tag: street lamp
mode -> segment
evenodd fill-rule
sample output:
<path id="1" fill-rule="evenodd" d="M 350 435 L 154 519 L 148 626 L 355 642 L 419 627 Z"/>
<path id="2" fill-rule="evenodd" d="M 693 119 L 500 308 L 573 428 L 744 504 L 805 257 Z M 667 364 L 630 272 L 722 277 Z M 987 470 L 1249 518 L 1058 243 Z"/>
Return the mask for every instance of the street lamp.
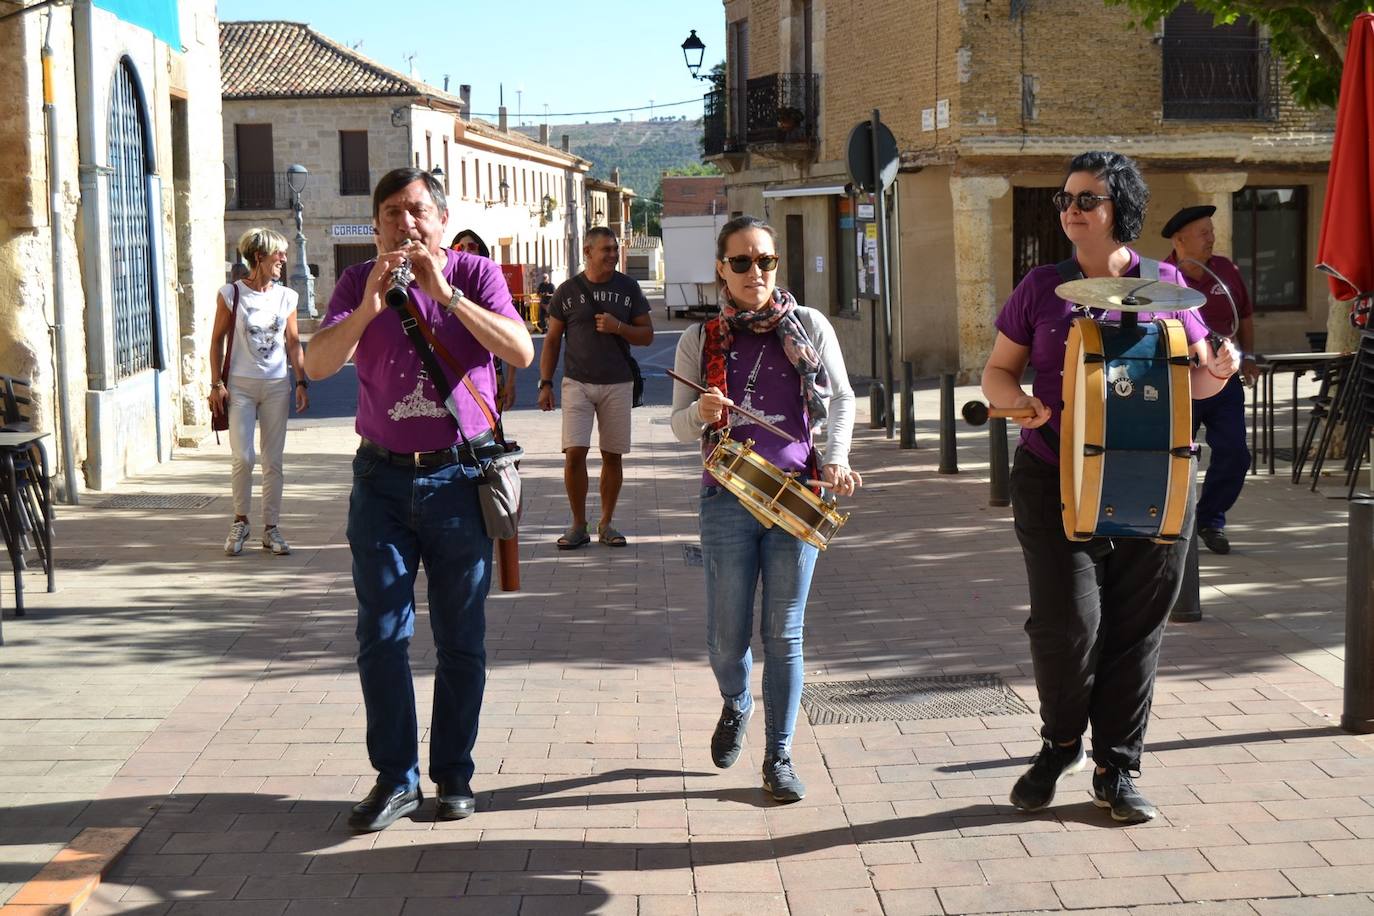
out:
<path id="1" fill-rule="evenodd" d="M 431 175 L 439 185 L 447 191 L 447 186 L 445 182 L 445 172 L 441 166 L 436 165 L 430 172 Z"/>
<path id="2" fill-rule="evenodd" d="M 292 194 L 292 202 L 296 226 L 296 260 L 292 267 L 289 279 L 289 286 L 298 294 L 297 318 L 316 318 L 314 281 L 309 269 L 307 259 L 307 244 L 303 229 L 303 207 L 300 196 L 307 182 L 308 170 L 298 163 L 289 166 L 287 170 L 287 181 Z"/>
<path id="3" fill-rule="evenodd" d="M 709 76 L 700 76 L 699 72 L 702 62 L 706 45 L 698 38 L 694 28 L 688 37 L 681 45 L 685 62 L 691 76 L 695 79 L 710 79 Z"/>
<path id="4" fill-rule="evenodd" d="M 508 204 L 509 200 L 510 186 L 503 177 L 498 185 L 499 199 L 494 200 L 490 199 L 484 201 L 484 208 L 489 209 L 499 204 Z"/>

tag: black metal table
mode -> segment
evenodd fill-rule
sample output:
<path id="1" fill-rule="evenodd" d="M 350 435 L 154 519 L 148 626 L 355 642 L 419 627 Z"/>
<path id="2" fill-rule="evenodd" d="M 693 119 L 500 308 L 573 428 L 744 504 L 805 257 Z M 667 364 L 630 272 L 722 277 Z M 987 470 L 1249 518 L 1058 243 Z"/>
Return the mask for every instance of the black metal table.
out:
<path id="1" fill-rule="evenodd" d="M 1275 376 L 1281 373 L 1292 373 L 1291 420 L 1292 459 L 1296 460 L 1298 445 L 1298 384 L 1303 373 L 1324 368 L 1331 360 L 1339 358 L 1342 354 L 1331 352 L 1302 352 L 1292 353 L 1267 354 L 1255 357 L 1260 374 L 1253 391 L 1251 406 L 1251 446 L 1252 457 L 1251 472 L 1256 474 L 1262 458 L 1266 460 L 1269 475 L 1275 475 L 1275 436 L 1274 431 L 1275 409 Z"/>

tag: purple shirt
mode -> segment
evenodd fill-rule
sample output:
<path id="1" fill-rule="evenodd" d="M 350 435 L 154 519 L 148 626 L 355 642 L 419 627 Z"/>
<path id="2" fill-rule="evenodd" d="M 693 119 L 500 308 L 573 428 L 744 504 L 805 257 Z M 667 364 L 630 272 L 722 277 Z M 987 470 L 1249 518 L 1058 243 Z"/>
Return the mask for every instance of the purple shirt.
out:
<path id="1" fill-rule="evenodd" d="M 398 453 L 444 449 L 461 441 L 456 425 L 433 381 L 420 374 L 423 366 L 395 311 L 387 308 L 365 328 L 353 357 L 360 385 L 355 428 L 360 435 Z M 492 355 L 461 322 L 412 283 L 411 299 L 438 339 L 470 377 L 494 416 L 496 380 Z M 469 300 L 514 321 L 521 321 L 499 268 L 492 260 L 446 249 L 445 278 Z M 321 328 L 329 327 L 343 320 L 359 305 L 375 259 L 346 268 L 335 287 Z M 464 432 L 475 438 L 490 429 L 485 415 L 462 382 L 462 375 L 438 357 L 455 397 Z"/>
<path id="2" fill-rule="evenodd" d="M 1201 278 L 1195 280 L 1180 270 L 1181 277 L 1189 287 L 1207 295 L 1207 303 L 1199 309 L 1201 318 L 1208 328 L 1223 336 L 1235 338 L 1240 328 L 1232 326 L 1235 322 L 1230 301 L 1222 288 L 1213 277 L 1205 273 Z M 1236 314 L 1240 320 L 1253 315 L 1253 307 L 1238 268 L 1228 259 L 1214 254 L 1207 262 L 1207 267 L 1216 274 L 1229 289 L 1235 300 Z M 1165 263 L 1176 264 L 1176 255 L 1172 253 L 1166 258 Z"/>
<path id="3" fill-rule="evenodd" d="M 762 416 L 800 441 L 791 443 L 728 408 L 731 438 L 737 441 L 754 440 L 754 452 L 784 472 L 805 472 L 811 449 L 810 433 L 802 397 L 801 377 L 787 357 L 780 339 L 774 331 L 758 334 L 743 331 L 733 334 L 733 351 L 727 359 L 727 395 L 737 404 Z M 719 484 L 708 471 L 703 476 L 703 485 Z M 755 378 L 751 390 L 750 377 Z"/>
<path id="4" fill-rule="evenodd" d="M 1023 278 L 1004 305 L 995 322 L 996 328 L 1012 342 L 1030 348 L 1029 364 L 1035 371 L 1031 394 L 1051 409 L 1050 427 L 1058 436 L 1061 426 L 1065 349 L 1072 320 L 1078 316 L 1071 305 L 1053 293 L 1062 281 L 1054 264 L 1035 268 Z M 1192 310 L 1179 312 L 1142 312 L 1137 315 L 1142 323 L 1157 318 L 1175 318 L 1182 321 L 1189 345 L 1204 338 L 1207 330 Z M 1057 466 L 1058 458 L 1038 430 L 1022 428 L 1020 442 L 1038 458 Z M 1161 261 L 1160 280 L 1182 285 L 1182 276 L 1174 265 Z M 1139 255 L 1133 251 L 1126 276 L 1139 277 Z M 1120 321 L 1120 311 L 1107 311 L 1103 320 Z"/>

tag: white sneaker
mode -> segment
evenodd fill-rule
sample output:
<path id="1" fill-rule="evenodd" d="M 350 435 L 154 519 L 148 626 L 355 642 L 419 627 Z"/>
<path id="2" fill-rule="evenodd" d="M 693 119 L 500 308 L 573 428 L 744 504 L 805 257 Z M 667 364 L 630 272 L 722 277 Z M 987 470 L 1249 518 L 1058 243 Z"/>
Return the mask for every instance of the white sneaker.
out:
<path id="1" fill-rule="evenodd" d="M 279 528 L 275 527 L 265 528 L 262 538 L 262 547 L 277 556 L 289 555 L 292 549 L 281 534 Z"/>
<path id="2" fill-rule="evenodd" d="M 249 524 L 244 521 L 234 520 L 224 546 L 225 553 L 229 556 L 237 556 L 241 554 L 245 542 L 250 532 Z"/>

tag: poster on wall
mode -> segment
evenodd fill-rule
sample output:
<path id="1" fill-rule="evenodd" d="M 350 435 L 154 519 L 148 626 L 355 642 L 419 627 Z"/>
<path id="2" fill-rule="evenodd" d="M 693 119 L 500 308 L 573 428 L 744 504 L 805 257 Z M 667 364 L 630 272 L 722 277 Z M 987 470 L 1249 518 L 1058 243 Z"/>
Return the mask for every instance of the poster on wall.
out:
<path id="1" fill-rule="evenodd" d="M 855 233 L 856 246 L 857 286 L 857 293 L 860 298 L 878 299 L 880 294 L 878 267 L 878 226 L 876 222 L 860 222 Z"/>

